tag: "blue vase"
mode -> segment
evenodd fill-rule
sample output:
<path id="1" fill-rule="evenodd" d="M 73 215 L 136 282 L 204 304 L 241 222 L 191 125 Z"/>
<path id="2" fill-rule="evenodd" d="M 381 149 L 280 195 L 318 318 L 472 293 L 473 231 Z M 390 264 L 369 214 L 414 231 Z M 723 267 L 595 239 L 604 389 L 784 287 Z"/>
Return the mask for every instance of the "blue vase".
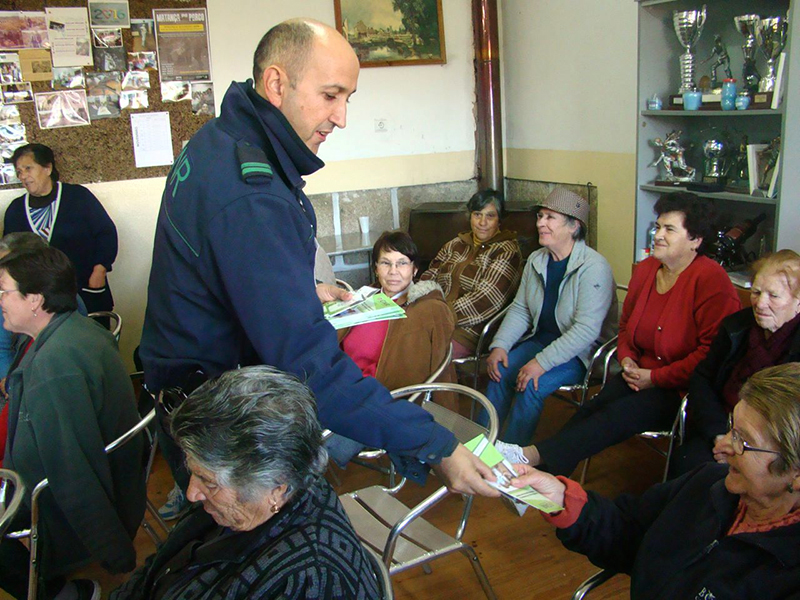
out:
<path id="1" fill-rule="evenodd" d="M 751 102 L 751 99 L 749 95 L 746 91 L 744 91 L 737 95 L 735 102 L 735 106 L 737 110 L 746 110 L 749 106 Z"/>
<path id="2" fill-rule="evenodd" d="M 699 109 L 702 103 L 702 93 L 698 91 L 693 91 L 689 92 L 685 92 L 683 95 L 683 106 L 684 110 L 695 111 Z"/>
<path id="3" fill-rule="evenodd" d="M 721 98 L 721 106 L 722 110 L 734 110 L 737 96 L 736 80 L 729 78 L 724 80 L 722 87 Z"/>

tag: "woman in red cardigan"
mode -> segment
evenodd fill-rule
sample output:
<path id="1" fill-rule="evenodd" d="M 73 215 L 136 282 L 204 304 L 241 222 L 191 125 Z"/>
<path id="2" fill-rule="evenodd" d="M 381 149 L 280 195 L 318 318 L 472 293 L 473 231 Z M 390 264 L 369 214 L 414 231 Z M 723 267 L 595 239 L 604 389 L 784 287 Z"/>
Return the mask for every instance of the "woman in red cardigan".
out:
<path id="1" fill-rule="evenodd" d="M 704 358 L 723 318 L 741 308 L 739 299 L 725 271 L 716 263 L 702 254 L 703 244 L 713 233 L 713 210 L 709 201 L 685 192 L 676 192 L 661 197 L 654 206 L 657 214 L 654 254 L 635 268 L 624 305 L 619 330 L 618 357 L 624 370 L 608 382 L 598 395 L 586 402 L 556 435 L 536 446 L 520 447 L 499 443 L 498 447 L 517 462 L 526 462 L 558 475 L 569 475 L 582 460 L 643 431 L 669 428 L 674 419 L 690 375 L 699 361 Z"/>

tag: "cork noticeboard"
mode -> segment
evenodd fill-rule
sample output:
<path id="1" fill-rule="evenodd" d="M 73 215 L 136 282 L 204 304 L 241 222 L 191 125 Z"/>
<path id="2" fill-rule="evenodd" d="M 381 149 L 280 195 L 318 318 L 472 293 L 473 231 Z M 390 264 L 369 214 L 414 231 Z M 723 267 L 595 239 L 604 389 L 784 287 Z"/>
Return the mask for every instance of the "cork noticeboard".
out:
<path id="1" fill-rule="evenodd" d="M 125 180 L 165 176 L 169 170 L 169 166 L 136 168 L 134 161 L 130 114 L 165 111 L 169 112 L 174 157 L 178 155 L 185 141 L 189 140 L 196 131 L 212 117 L 194 114 L 189 100 L 162 103 L 158 71 L 150 71 L 150 88 L 147 92 L 149 108 L 136 110 L 122 109 L 119 117 L 93 120 L 90 125 L 52 129 L 39 128 L 34 103 L 29 102 L 18 104 L 21 120 L 25 125 L 28 142 L 45 144 L 53 149 L 61 179 L 66 182 L 78 184 L 95 182 Z M 206 0 L 129 0 L 131 19 L 152 19 L 153 8 L 206 8 Z M 0 5 L 0 10 L 43 11 L 45 7 L 67 7 L 86 6 L 85 0 L 4 0 Z M 54 91 L 49 81 L 31 83 L 33 93 Z M 130 29 L 122 29 L 125 51 L 130 51 L 133 42 Z M 21 185 L 2 185 L 0 189 L 10 189 Z M 95 67 L 84 67 L 84 73 L 91 73 Z M 225 93 L 216 88 L 214 93 Z"/>

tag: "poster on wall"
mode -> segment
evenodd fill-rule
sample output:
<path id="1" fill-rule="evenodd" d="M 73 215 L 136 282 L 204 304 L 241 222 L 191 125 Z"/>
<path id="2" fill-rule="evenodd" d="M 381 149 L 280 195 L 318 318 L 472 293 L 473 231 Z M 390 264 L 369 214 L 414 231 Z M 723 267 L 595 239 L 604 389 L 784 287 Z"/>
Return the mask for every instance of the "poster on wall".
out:
<path id="1" fill-rule="evenodd" d="M 71 90 L 69 91 L 47 92 L 35 94 L 36 111 L 39 125 L 41 129 L 49 129 L 89 125 L 90 121 L 85 90 Z"/>
<path id="2" fill-rule="evenodd" d="M 48 48 L 50 43 L 44 12 L 12 11 L 0 11 L 0 49 L 9 50 L 14 50 L 26 48 Z"/>
<path id="3" fill-rule="evenodd" d="M 88 0 L 88 4 L 90 17 L 90 23 L 92 28 L 130 28 L 130 12 L 127 0 Z"/>
<path id="4" fill-rule="evenodd" d="M 86 8 L 51 8 L 46 8 L 47 25 L 50 37 L 53 67 L 70 67 L 91 66 L 93 62 L 91 52 L 91 45 Z"/>
<path id="5" fill-rule="evenodd" d="M 195 9 L 153 9 L 159 69 L 161 81 L 210 81 L 210 56 L 206 8 Z"/>

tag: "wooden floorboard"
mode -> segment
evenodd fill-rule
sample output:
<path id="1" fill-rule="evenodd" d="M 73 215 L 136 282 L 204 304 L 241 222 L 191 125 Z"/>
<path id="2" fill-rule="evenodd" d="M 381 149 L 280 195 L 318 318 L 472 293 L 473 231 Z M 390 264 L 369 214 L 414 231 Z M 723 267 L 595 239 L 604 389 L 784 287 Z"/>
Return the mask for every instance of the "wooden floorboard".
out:
<path id="1" fill-rule="evenodd" d="M 567 600 L 579 584 L 598 569 L 581 556 L 565 550 L 556 537 L 554 529 L 532 510 L 520 518 L 514 515 L 499 501 L 479 497 L 475 502 L 464 539 L 475 549 L 499 600 Z M 586 488 L 612 497 L 624 492 L 639 493 L 657 481 L 663 467 L 663 459 L 637 439 L 607 450 L 593 459 Z M 425 574 L 420 567 L 396 575 L 393 579 L 397 599 L 481 600 L 485 597 L 468 560 L 462 554 L 454 554 L 432 562 L 432 574 Z M 454 533 L 463 505 L 461 497 L 450 495 L 430 512 L 428 520 L 448 533 Z M 384 481 L 380 474 L 358 466 L 351 466 L 344 470 L 335 471 L 341 483 L 336 490 L 342 493 Z M 573 409 L 555 399 L 549 399 L 537 433 L 539 439 L 552 435 L 566 421 Z M 161 506 L 172 486 L 172 479 L 165 464 L 159 457 L 150 480 L 149 493 L 156 506 Z M 591 600 L 629 598 L 628 577 L 618 576 L 602 587 Z M 99 579 L 103 588 L 103 597 L 125 580 L 125 576 L 111 576 L 96 565 L 75 575 Z M 441 485 L 432 476 L 424 488 L 409 483 L 398 497 L 408 504 L 416 503 Z M 139 564 L 155 550 L 146 532 L 141 529 L 135 541 Z"/>

